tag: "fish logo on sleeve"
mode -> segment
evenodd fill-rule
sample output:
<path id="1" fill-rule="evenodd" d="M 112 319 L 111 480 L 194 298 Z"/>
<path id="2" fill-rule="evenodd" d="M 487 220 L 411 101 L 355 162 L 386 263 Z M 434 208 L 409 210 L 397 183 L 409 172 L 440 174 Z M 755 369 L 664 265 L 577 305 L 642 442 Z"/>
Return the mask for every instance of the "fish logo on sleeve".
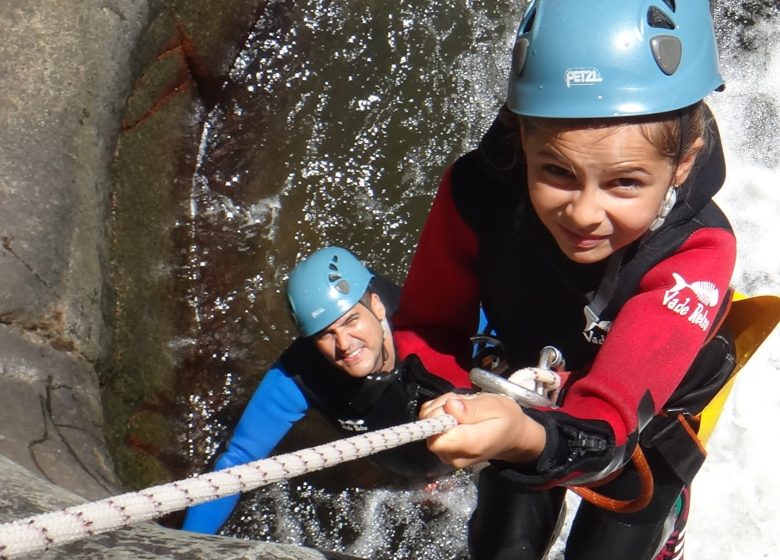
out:
<path id="1" fill-rule="evenodd" d="M 683 317 L 706 332 L 711 324 L 710 317 L 710 311 L 718 304 L 720 292 L 716 285 L 709 281 L 699 281 L 689 282 L 678 273 L 671 273 L 675 284 L 664 292 L 663 304 L 666 308 Z"/>

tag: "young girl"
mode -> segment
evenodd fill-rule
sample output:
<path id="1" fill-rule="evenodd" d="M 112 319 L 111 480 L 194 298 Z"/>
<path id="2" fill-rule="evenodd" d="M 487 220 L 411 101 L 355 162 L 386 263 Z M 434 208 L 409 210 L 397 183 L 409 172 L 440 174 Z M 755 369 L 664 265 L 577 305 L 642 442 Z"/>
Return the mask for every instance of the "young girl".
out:
<path id="1" fill-rule="evenodd" d="M 422 417 L 451 413 L 461 425 L 429 441 L 429 448 L 458 468 L 490 460 L 480 474 L 478 505 L 469 526 L 473 558 L 542 559 L 554 534 L 567 486 L 595 486 L 602 499 L 582 502 L 567 540 L 566 559 L 641 559 L 681 557 L 681 542 L 670 543 L 675 552 L 661 550 L 674 528 L 681 538 L 685 515 L 682 499 L 704 458 L 693 420 L 727 378 L 734 365 L 732 340 L 719 326 L 731 300 L 729 286 L 735 259 L 735 240 L 728 222 L 712 201 L 726 174 L 717 128 L 702 98 L 722 86 L 708 0 L 538 0 L 528 6 L 515 43 L 507 104 L 476 150 L 460 158 L 445 174 L 425 225 L 395 318 L 397 347 L 402 357 L 415 352 L 428 369 L 461 386 L 466 385 L 471 348 L 467 337 L 474 332 L 480 303 L 512 369 L 535 365 L 541 348 L 550 344 L 561 351 L 571 373 L 555 407 L 522 408 L 503 395 L 445 395 L 423 405 Z M 639 468 L 643 456 L 650 470 Z"/>

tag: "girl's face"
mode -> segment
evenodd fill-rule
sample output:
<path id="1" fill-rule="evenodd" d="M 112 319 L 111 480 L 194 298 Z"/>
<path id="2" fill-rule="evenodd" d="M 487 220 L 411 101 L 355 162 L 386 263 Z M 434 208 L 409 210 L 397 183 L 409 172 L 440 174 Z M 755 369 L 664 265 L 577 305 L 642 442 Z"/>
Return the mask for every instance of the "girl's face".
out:
<path id="1" fill-rule="evenodd" d="M 571 260 L 580 263 L 594 263 L 604 259 L 643 235 L 657 216 L 667 190 L 671 184 L 681 184 L 690 170 L 695 156 L 684 157 L 675 174 L 674 167 L 644 135 L 639 124 L 626 124 L 620 126 L 594 129 L 580 128 L 551 130 L 536 127 L 523 130 L 522 141 L 527 160 L 530 201 L 539 218 L 552 235 L 562 252 Z"/>

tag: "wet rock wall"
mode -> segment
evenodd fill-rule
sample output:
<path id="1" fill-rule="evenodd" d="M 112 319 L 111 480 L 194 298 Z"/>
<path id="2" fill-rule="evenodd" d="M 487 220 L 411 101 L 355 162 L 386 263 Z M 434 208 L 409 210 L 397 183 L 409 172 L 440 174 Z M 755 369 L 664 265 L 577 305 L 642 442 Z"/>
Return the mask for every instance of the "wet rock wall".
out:
<path id="1" fill-rule="evenodd" d="M 154 307 L 166 294 L 165 274 L 155 274 L 154 263 L 163 262 L 170 234 L 155 227 L 156 213 L 180 212 L 176 178 L 183 167 L 191 166 L 201 117 L 261 4 L 248 0 L 231 0 L 223 2 L 143 0 L 80 2 L 73 0 L 10 0 L 0 3 L 0 199 L 0 522 L 121 491 L 103 433 L 106 419 L 121 415 L 102 399 L 98 371 L 106 362 L 115 336 L 139 337 L 139 350 L 166 330 L 164 307 Z M 319 553 L 286 547 L 201 538 L 147 524 L 43 554 L 46 558 L 211 557 L 238 558 L 315 558 Z M 118 325 L 113 319 L 130 297 L 148 297 L 147 310 Z M 140 387 L 165 392 L 140 369 Z M 131 232 L 135 242 L 111 243 L 122 230 Z M 117 219 L 116 204 L 120 201 L 130 210 Z M 110 371 L 102 381 L 110 386 Z"/>

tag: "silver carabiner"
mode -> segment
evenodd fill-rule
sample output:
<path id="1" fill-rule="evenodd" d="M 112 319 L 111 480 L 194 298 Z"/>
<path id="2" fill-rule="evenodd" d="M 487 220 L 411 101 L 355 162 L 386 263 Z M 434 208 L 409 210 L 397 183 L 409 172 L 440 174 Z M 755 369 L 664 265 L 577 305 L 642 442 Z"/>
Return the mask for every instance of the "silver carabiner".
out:
<path id="1" fill-rule="evenodd" d="M 491 393 L 502 394 L 511 398 L 516 401 L 519 405 L 527 407 L 546 407 L 553 406 L 551 401 L 546 397 L 534 391 L 512 382 L 496 374 L 480 368 L 472 368 L 469 374 L 469 378 L 473 384 L 483 390 Z"/>
<path id="2" fill-rule="evenodd" d="M 561 353 L 557 348 L 550 346 L 545 346 L 540 353 L 539 364 L 536 368 L 523 368 L 513 373 L 508 379 L 486 370 L 479 368 L 473 368 L 469 374 L 471 382 L 484 391 L 506 395 L 522 406 L 529 407 L 557 407 L 549 395 L 555 396 L 560 388 L 560 378 L 556 372 L 565 367 L 565 361 Z M 512 377 L 519 379 L 533 380 L 533 389 L 512 381 Z M 540 379 L 539 369 L 553 382 L 554 387 L 552 391 L 549 390 L 549 382 Z"/>
<path id="3" fill-rule="evenodd" d="M 557 371 L 561 370 L 565 368 L 565 360 L 560 350 L 552 346 L 544 346 L 540 352 L 539 362 L 537 367 Z"/>

